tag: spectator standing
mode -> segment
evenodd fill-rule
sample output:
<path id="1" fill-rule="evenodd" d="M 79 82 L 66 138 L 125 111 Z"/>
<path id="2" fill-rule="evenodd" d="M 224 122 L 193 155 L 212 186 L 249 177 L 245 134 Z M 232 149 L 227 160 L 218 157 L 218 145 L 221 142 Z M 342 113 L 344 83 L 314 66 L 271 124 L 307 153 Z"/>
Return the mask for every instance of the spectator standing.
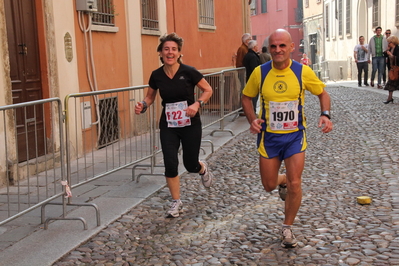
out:
<path id="1" fill-rule="evenodd" d="M 258 54 L 258 50 L 257 41 L 255 40 L 250 40 L 248 44 L 248 53 L 244 56 L 243 63 L 246 69 L 246 80 L 247 82 L 249 78 L 255 68 L 260 65 L 260 57 Z M 254 109 L 256 113 L 256 109 L 258 98 L 258 96 L 252 98 Z"/>
<path id="2" fill-rule="evenodd" d="M 259 55 L 260 59 L 260 63 L 263 64 L 271 60 L 271 55 L 268 53 L 267 48 L 268 47 L 264 46 L 262 48 L 262 53 Z"/>
<path id="3" fill-rule="evenodd" d="M 399 42 L 398 37 L 397 37 L 393 35 L 387 38 L 388 45 L 388 49 L 386 53 L 388 60 L 388 67 L 389 69 L 394 65 L 398 66 L 399 64 Z M 389 91 L 387 102 L 386 100 L 383 104 L 387 104 L 391 102 L 393 103 L 393 91 L 395 90 L 399 90 L 399 80 L 393 80 L 389 79 L 384 89 Z"/>
<path id="4" fill-rule="evenodd" d="M 367 84 L 368 76 L 368 64 L 369 62 L 368 57 L 368 44 L 364 44 L 364 36 L 360 36 L 359 39 L 359 44 L 357 44 L 354 48 L 354 58 L 357 65 L 358 75 L 358 86 L 361 87 L 362 85 L 361 78 L 362 80 L 362 72 L 364 72 L 364 84 L 365 86 L 369 86 L 368 82 Z"/>
<path id="5" fill-rule="evenodd" d="M 305 130 L 306 126 L 306 121 L 304 108 L 305 90 L 309 91 L 313 94 L 318 96 L 322 113 L 317 124 L 325 134 L 331 131 L 333 127 L 330 117 L 330 95 L 324 90 L 325 84 L 320 81 L 311 68 L 289 59 L 294 48 L 294 44 L 288 31 L 279 28 L 269 36 L 269 49 L 272 60 L 256 68 L 250 77 L 243 91 L 242 98 L 242 104 L 248 121 L 250 125 L 250 133 L 258 134 L 257 143 L 261 179 L 265 190 L 270 193 L 278 186 L 281 199 L 285 201 L 285 215 L 282 227 L 282 247 L 292 248 L 298 245 L 291 228 L 301 204 L 302 196 L 301 177 L 305 161 L 305 152 L 307 145 Z M 251 98 L 256 96 L 260 90 L 261 107 L 258 119 L 253 109 Z M 278 174 L 283 160 L 286 168 L 286 174 Z"/>
<path id="6" fill-rule="evenodd" d="M 240 47 L 238 48 L 237 52 L 236 63 L 236 67 L 243 67 L 243 59 L 246 54 L 247 54 L 248 50 L 248 44 L 251 39 L 252 39 L 250 34 L 248 33 L 246 33 L 242 35 L 242 43 Z"/>
<path id="7" fill-rule="evenodd" d="M 369 44 L 369 56 L 371 56 L 372 60 L 372 69 L 370 85 L 374 88 L 374 81 L 377 70 L 378 72 L 378 79 L 377 88 L 382 89 L 382 85 L 383 74 L 385 70 L 386 66 L 386 60 L 384 56 L 384 52 L 386 51 L 388 47 L 387 42 L 383 35 L 380 33 L 382 33 L 382 29 L 380 26 L 376 28 L 375 33 L 376 33 L 370 40 L 368 46 Z"/>
<path id="8" fill-rule="evenodd" d="M 180 198 L 180 179 L 178 175 L 178 155 L 180 144 L 182 144 L 183 156 L 183 163 L 188 172 L 199 173 L 204 187 L 209 188 L 213 182 L 213 175 L 209 170 L 206 163 L 199 161 L 199 154 L 202 135 L 202 128 L 200 116 L 198 111 L 210 98 L 213 92 L 211 87 L 200 72 L 193 67 L 181 63 L 181 51 L 183 43 L 183 39 L 174 33 L 160 37 L 160 43 L 157 49 L 163 66 L 153 71 L 149 80 L 149 87 L 146 96 L 143 101 L 136 103 L 135 110 L 136 114 L 144 113 L 147 109 L 154 101 L 159 90 L 162 101 L 163 108 L 159 122 L 161 144 L 165 168 L 165 175 L 168 187 L 172 197 L 172 202 L 170 208 L 167 212 L 167 218 L 174 218 L 179 216 L 182 211 L 183 204 Z M 195 85 L 203 92 L 195 102 L 194 94 Z"/>

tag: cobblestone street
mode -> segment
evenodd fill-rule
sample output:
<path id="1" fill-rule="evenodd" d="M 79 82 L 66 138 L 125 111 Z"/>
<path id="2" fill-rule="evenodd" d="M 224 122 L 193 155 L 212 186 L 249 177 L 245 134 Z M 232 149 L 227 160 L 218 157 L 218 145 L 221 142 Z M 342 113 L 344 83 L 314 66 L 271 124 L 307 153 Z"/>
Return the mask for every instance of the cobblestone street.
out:
<path id="1" fill-rule="evenodd" d="M 317 125 L 320 110 L 318 98 L 310 94 L 306 95 L 305 107 L 308 127 L 307 133 L 308 145 L 305 168 L 303 175 L 303 200 L 293 230 L 298 240 L 298 247 L 286 250 L 280 246 L 280 230 L 283 218 L 283 204 L 276 190 L 271 193 L 265 192 L 260 181 L 258 163 L 258 156 L 255 145 L 256 137 L 247 131 L 241 134 L 209 157 L 208 162 L 216 178 L 214 186 L 209 190 L 203 188 L 198 175 L 190 174 L 182 176 L 181 193 L 185 212 L 177 219 L 166 219 L 165 215 L 171 197 L 167 188 L 162 189 L 122 216 L 88 241 L 66 255 L 53 265 L 157 265 L 190 265 L 194 266 L 223 265 L 399 265 L 399 192 L 398 171 L 399 147 L 398 143 L 399 129 L 398 123 L 399 99 L 392 104 L 383 104 L 388 95 L 372 91 L 332 85 L 326 87 L 332 98 L 332 118 L 335 130 L 328 134 L 322 134 Z M 357 196 L 369 196 L 373 199 L 371 205 L 359 205 L 356 201 Z"/>

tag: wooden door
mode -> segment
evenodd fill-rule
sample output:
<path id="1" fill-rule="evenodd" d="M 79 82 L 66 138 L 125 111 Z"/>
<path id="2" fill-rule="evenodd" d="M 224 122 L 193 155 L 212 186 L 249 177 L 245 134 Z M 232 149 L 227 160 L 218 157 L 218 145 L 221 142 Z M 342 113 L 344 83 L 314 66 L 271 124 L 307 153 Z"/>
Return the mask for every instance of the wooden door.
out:
<path id="1" fill-rule="evenodd" d="M 10 63 L 10 73 L 12 85 L 12 96 L 14 104 L 42 99 L 42 89 L 40 67 L 40 62 L 38 40 L 36 15 L 35 4 L 35 0 L 5 0 L 5 8 L 7 32 Z M 45 146 L 43 113 L 43 106 L 31 106 L 24 109 L 19 108 L 16 113 L 17 140 L 18 148 L 18 158 L 19 162 L 25 161 L 45 154 Z"/>

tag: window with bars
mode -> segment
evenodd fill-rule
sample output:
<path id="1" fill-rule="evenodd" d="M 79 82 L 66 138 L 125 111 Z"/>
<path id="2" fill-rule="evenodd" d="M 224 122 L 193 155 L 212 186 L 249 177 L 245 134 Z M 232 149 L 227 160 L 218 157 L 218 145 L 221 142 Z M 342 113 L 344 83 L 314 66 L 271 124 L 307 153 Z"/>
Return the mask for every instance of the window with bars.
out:
<path id="1" fill-rule="evenodd" d="M 351 34 L 351 0 L 346 0 L 346 9 L 345 7 L 346 13 L 346 34 L 349 35 Z"/>
<path id="2" fill-rule="evenodd" d="M 113 0 L 97 0 L 97 9 L 98 11 L 93 13 L 93 17 L 92 20 L 93 24 L 97 25 L 108 26 L 115 26 L 115 7 L 113 3 Z"/>
<path id="3" fill-rule="evenodd" d="M 326 39 L 328 40 L 330 36 L 329 35 L 329 30 L 330 32 L 329 25 L 329 16 L 330 18 L 329 14 L 330 16 L 329 11 L 330 11 L 329 9 L 329 5 L 326 5 L 325 16 L 325 29 Z"/>
<path id="4" fill-rule="evenodd" d="M 261 0 L 261 13 L 267 13 L 267 0 Z"/>
<path id="5" fill-rule="evenodd" d="M 338 0 L 338 35 L 341 36 L 343 35 L 343 7 L 342 9 L 343 5 L 342 0 Z"/>
<path id="6" fill-rule="evenodd" d="M 253 16 L 257 15 L 257 10 L 256 6 L 257 6 L 256 4 L 257 0 L 252 0 L 250 6 L 250 12 L 251 16 Z"/>
<path id="7" fill-rule="evenodd" d="M 142 15 L 142 28 L 146 30 L 159 30 L 158 10 L 157 1 L 158 0 L 141 0 L 142 7 L 141 11 Z"/>
<path id="8" fill-rule="evenodd" d="M 379 8 L 378 3 L 379 5 L 378 1 L 379 2 L 378 0 L 373 0 L 372 15 L 372 25 L 374 29 L 375 27 L 379 26 Z"/>
<path id="9" fill-rule="evenodd" d="M 199 12 L 199 24 L 201 25 L 212 26 L 216 25 L 214 23 L 214 0 L 198 0 Z"/>

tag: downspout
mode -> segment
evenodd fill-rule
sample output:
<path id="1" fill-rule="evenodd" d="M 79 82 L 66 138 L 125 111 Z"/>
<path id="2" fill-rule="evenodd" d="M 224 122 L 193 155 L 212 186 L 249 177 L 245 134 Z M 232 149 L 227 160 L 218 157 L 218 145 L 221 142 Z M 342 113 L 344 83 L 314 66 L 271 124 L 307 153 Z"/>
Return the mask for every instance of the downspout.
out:
<path id="1" fill-rule="evenodd" d="M 176 24 L 175 9 L 175 2 L 176 1 L 172 0 L 172 7 L 173 23 L 173 32 L 176 32 Z"/>
<path id="2" fill-rule="evenodd" d="M 325 82 L 326 82 L 326 72 L 327 74 L 326 65 L 326 42 L 325 35 L 326 37 L 325 29 L 326 31 L 325 24 L 325 20 L 324 22 L 325 16 L 325 4 L 323 4 L 322 15 L 322 19 L 323 19 L 322 23 L 323 45 L 323 61 L 320 62 L 320 67 L 321 67 L 323 72 L 322 75 L 322 81 Z"/>

